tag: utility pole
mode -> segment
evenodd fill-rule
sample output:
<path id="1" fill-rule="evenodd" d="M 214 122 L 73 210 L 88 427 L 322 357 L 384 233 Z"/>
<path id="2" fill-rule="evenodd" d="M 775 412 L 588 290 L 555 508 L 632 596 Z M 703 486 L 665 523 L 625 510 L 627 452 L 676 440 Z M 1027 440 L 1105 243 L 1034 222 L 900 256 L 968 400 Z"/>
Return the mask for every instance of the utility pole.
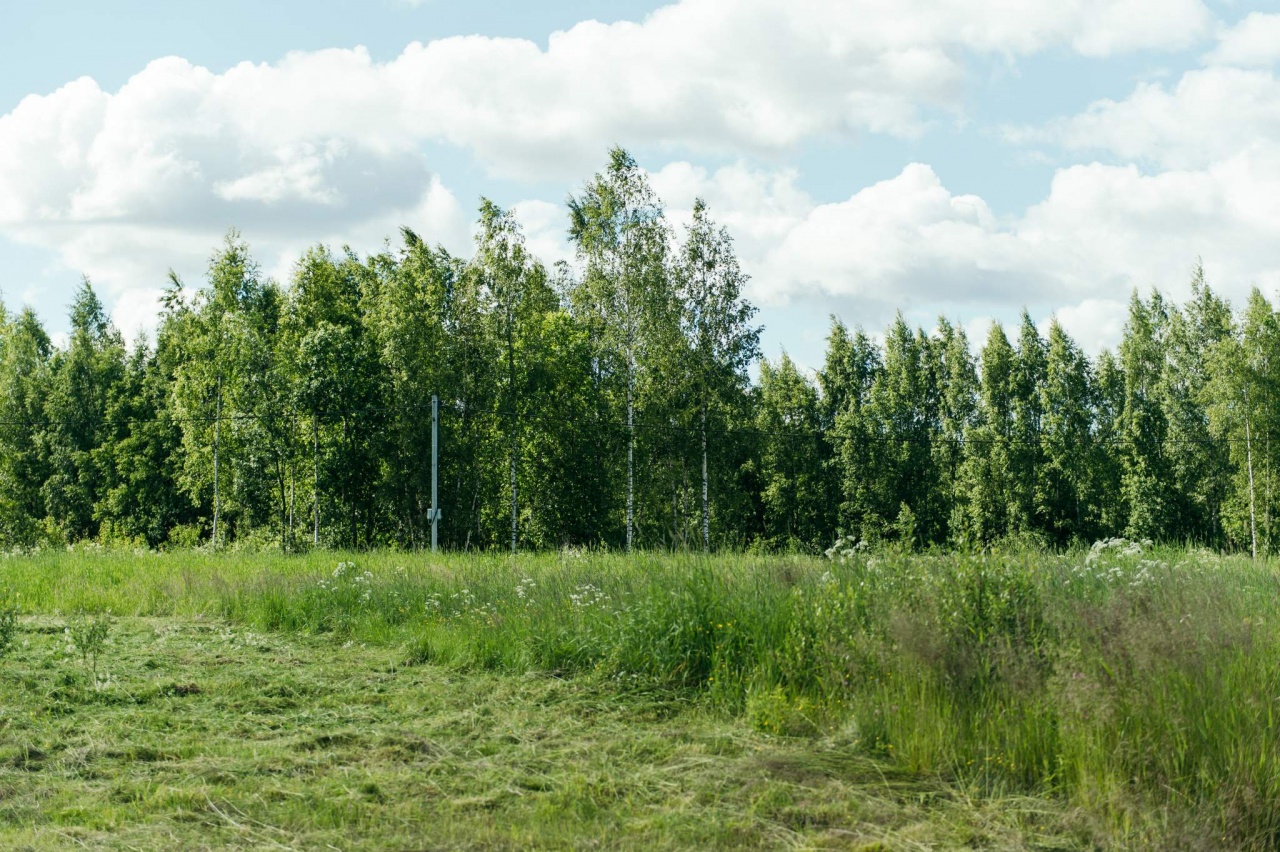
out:
<path id="1" fill-rule="evenodd" d="M 214 509 L 211 548 L 217 551 L 219 536 L 220 502 L 219 481 L 219 450 L 222 413 L 222 377 L 219 373 L 217 381 L 217 389 L 213 457 L 213 477 Z"/>
<path id="2" fill-rule="evenodd" d="M 437 395 L 433 395 L 432 404 L 432 471 L 430 520 L 431 524 L 431 546 L 433 554 L 438 551 L 438 523 L 440 516 L 440 510 L 438 504 L 438 438 L 439 416 L 439 401 Z"/>
<path id="3" fill-rule="evenodd" d="M 318 449 L 318 419 L 316 413 L 312 411 L 313 437 L 313 547 L 318 547 L 318 541 L 320 509 L 319 472 Z"/>

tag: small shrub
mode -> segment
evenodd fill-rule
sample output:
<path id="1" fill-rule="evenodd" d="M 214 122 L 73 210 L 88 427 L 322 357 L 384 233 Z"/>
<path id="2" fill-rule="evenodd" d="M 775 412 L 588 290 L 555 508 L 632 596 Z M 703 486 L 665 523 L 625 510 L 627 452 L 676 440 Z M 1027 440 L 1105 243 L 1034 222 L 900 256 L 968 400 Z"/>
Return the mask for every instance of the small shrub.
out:
<path id="1" fill-rule="evenodd" d="M 781 687 L 776 687 L 754 691 L 748 695 L 746 703 L 746 716 L 750 725 L 759 731 L 777 736 L 792 737 L 811 737 L 819 734 L 824 713 L 820 705 L 805 696 L 789 697 Z"/>
<path id="2" fill-rule="evenodd" d="M 112 622 L 110 613 L 88 614 L 81 610 L 68 620 L 66 634 L 75 651 L 81 656 L 82 662 L 92 675 L 96 684 L 98 681 L 98 664 L 107 644 Z"/>
<path id="3" fill-rule="evenodd" d="M 198 525 L 192 524 L 180 524 L 173 527 L 168 536 L 165 549 L 170 550 L 192 550 L 198 547 L 202 538 L 202 531 Z"/>

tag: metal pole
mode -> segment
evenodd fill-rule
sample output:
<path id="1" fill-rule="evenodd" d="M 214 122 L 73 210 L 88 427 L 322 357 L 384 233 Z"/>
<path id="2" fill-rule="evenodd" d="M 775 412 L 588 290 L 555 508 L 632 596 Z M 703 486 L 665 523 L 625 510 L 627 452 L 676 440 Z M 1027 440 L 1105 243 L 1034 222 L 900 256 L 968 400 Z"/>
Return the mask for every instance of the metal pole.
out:
<path id="1" fill-rule="evenodd" d="M 438 502 L 438 447 L 439 403 L 438 396 L 433 395 L 432 406 L 432 452 L 431 517 L 431 545 L 433 553 L 437 552 L 438 544 L 438 524 L 440 513 Z"/>
<path id="2" fill-rule="evenodd" d="M 217 550 L 219 537 L 220 503 L 219 478 L 219 453 L 222 401 L 222 377 L 219 373 L 217 381 L 217 392 L 215 430 L 213 450 L 213 485 L 214 509 L 211 545 L 213 550 Z"/>

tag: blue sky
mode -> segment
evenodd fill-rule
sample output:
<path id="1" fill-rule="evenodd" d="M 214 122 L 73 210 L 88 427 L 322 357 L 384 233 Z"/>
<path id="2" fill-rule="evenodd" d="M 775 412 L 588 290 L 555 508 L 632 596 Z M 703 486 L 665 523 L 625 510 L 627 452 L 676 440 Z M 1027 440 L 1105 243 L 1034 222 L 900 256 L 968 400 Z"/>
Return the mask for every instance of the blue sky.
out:
<path id="1" fill-rule="evenodd" d="M 1091 352 L 1116 340 L 1129 290 L 1154 286 L 1181 297 L 1196 257 L 1203 257 L 1212 285 L 1238 300 L 1255 284 L 1274 294 L 1280 278 L 1280 7 L 1275 3 L 1205 3 L 1200 0 L 905 0 L 892 4 L 863 0 L 500 3 L 397 0 L 197 3 L 54 1 L 5 5 L 0 43 L 0 291 L 9 307 L 31 303 L 56 333 L 81 274 L 90 275 L 128 334 L 147 329 L 168 267 L 198 284 L 208 254 L 228 227 L 239 226 L 267 270 L 285 280 L 300 249 L 319 240 L 374 251 L 404 223 L 465 255 L 471 216 L 481 193 L 518 210 L 533 248 L 549 260 L 565 256 L 562 199 L 601 165 L 609 144 L 624 144 L 649 169 L 677 224 L 699 194 L 736 237 L 765 326 L 767 356 L 787 350 L 808 367 L 820 363 L 828 313 L 878 331 L 898 308 L 923 326 L 944 312 L 980 338 L 991 319 L 1013 320 L 1024 306 L 1042 323 L 1055 314 Z"/>

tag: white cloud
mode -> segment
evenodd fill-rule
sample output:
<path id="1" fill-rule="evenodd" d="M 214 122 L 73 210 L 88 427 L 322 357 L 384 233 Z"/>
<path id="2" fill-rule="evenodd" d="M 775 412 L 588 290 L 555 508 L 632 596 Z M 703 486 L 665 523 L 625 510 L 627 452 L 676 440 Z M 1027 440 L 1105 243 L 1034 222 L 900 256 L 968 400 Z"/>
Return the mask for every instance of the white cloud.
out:
<path id="1" fill-rule="evenodd" d="M 1269 292 L 1280 286 L 1280 90 L 1280 79 L 1270 70 L 1215 66 L 1189 71 L 1171 85 L 1139 84 L 1127 99 L 1098 101 L 1080 114 L 1025 133 L 1023 137 L 1056 142 L 1064 148 L 1102 153 L 1113 161 L 1072 166 L 1057 172 L 1048 198 L 1028 211 L 1017 228 L 1021 237 L 1045 245 L 1068 238 L 1074 249 L 1060 255 L 1063 273 L 1078 281 L 1092 275 L 1101 287 L 1157 286 L 1183 296 L 1191 261 L 1202 255 L 1212 284 L 1239 301 L 1255 283 Z M 1252 16 L 1224 36 L 1218 53 L 1227 45 L 1238 58 L 1252 41 L 1239 35 L 1275 25 L 1270 16 Z"/>
<path id="2" fill-rule="evenodd" d="M 657 10 L 641 23 L 584 23 L 550 36 L 546 50 L 528 40 L 469 36 L 412 44 L 390 63 L 376 63 L 363 48 L 290 54 L 276 64 L 241 64 L 219 75 L 174 57 L 154 61 L 113 95 L 84 78 L 46 97 L 30 97 L 0 121 L 0 150 L 10 167 L 0 172 L 0 223 L 51 218 L 85 220 L 136 215 L 213 190 L 225 201 L 307 201 L 334 204 L 345 196 L 343 164 L 374 162 L 383 176 L 414 170 L 407 160 L 426 142 L 450 142 L 470 151 L 496 173 L 530 175 L 577 173 L 615 140 L 740 153 L 782 150 L 816 135 L 869 131 L 913 135 L 923 128 L 922 106 L 958 107 L 967 51 L 1017 56 L 1065 45 L 1088 55 L 1188 44 L 1206 32 L 1210 18 L 1200 0 L 1066 0 L 1051 5 L 1023 0 L 980 3 L 928 0 L 829 2 L 802 0 L 783 5 L 765 0 L 685 0 Z"/>
<path id="3" fill-rule="evenodd" d="M 1058 170 L 1046 197 L 1016 218 L 999 220 L 980 197 L 952 194 L 928 165 L 910 164 L 898 176 L 861 189 L 842 202 L 816 205 L 796 190 L 789 174 L 752 171 L 740 166 L 712 173 L 684 164 L 671 165 L 655 176 L 655 185 L 679 186 L 684 197 L 728 195 L 726 187 L 736 187 L 730 226 L 752 278 L 750 297 L 763 306 L 822 304 L 871 329 L 881 328 L 900 308 L 920 322 L 942 311 L 985 335 L 986 317 L 1013 319 L 1021 305 L 1043 319 L 1056 312 L 1065 327 L 1092 353 L 1119 340 L 1129 292 L 1156 287 L 1177 300 L 1187 296 L 1192 267 L 1202 257 L 1212 286 L 1237 301 L 1255 284 L 1269 291 L 1280 284 L 1280 150 L 1255 146 L 1206 169 L 1143 173 L 1137 166 L 1081 165 Z"/>
<path id="4" fill-rule="evenodd" d="M 1223 31 L 1219 36 L 1219 42 L 1215 49 L 1205 56 L 1205 61 L 1212 64 L 1231 65 L 1246 67 L 1266 67 L 1280 62 L 1280 14 L 1252 12 L 1236 25 Z"/>
<path id="5" fill-rule="evenodd" d="M 1020 225 L 1020 235 L 1041 245 L 1063 244 L 1064 235 L 1070 238 L 1070 251 L 1060 254 L 1062 272 L 1079 280 L 1092 277 L 1096 288 L 1155 285 L 1184 295 L 1188 269 L 1197 256 L 1203 256 L 1211 278 L 1239 294 L 1252 283 L 1270 287 L 1280 283 L 1280 246 L 1274 236 L 1280 232 L 1280 160 L 1274 151 L 1251 150 L 1202 170 L 1168 171 L 1148 175 L 1133 166 L 1084 165 L 1062 170 L 1055 177 L 1049 198 L 1029 211 Z"/>
<path id="6" fill-rule="evenodd" d="M 794 170 L 770 171 L 751 167 L 741 162 L 712 171 L 684 161 L 669 164 L 651 176 L 652 185 L 667 206 L 668 213 L 679 234 L 691 221 L 694 202 L 700 196 L 706 202 L 713 217 L 737 238 L 739 255 L 748 262 L 764 260 L 763 249 L 779 242 L 808 216 L 815 202 L 795 184 L 799 176 Z"/>
<path id="7" fill-rule="evenodd" d="M 156 288 L 130 288 L 117 294 L 111 313 L 113 323 L 120 331 L 127 343 L 132 343 L 142 334 L 150 335 L 155 323 L 155 319 L 160 312 L 163 290 Z"/>
<path id="8" fill-rule="evenodd" d="M 680 0 L 637 22 L 584 22 L 549 37 L 545 48 L 529 40 L 467 36 L 410 45 L 391 62 L 375 62 L 364 48 L 293 53 L 272 64 L 243 63 L 219 74 L 174 57 L 155 60 L 114 93 L 82 78 L 49 95 L 28 97 L 0 120 L 0 230 L 13 239 L 56 250 L 66 266 L 87 272 L 120 296 L 154 286 L 168 266 L 198 270 L 220 234 L 234 223 L 253 241 L 266 268 L 283 275 L 296 252 L 316 239 L 371 248 L 403 223 L 422 228 L 424 237 L 466 251 L 468 230 L 458 201 L 430 170 L 423 147 L 447 143 L 468 152 L 490 173 L 518 177 L 579 177 L 595 166 L 610 143 L 745 156 L 785 152 L 808 140 L 874 132 L 910 137 L 924 132 L 936 110 L 962 111 L 967 61 L 974 53 L 1009 58 L 1065 49 L 1089 56 L 1192 46 L 1211 32 L 1212 18 L 1201 0 L 898 0 L 792 0 Z M 930 298 L 929 281 L 947 279 L 957 296 L 1005 292 L 1028 265 L 1026 240 L 994 220 L 981 198 L 951 196 L 927 167 L 911 167 L 892 181 L 865 189 L 842 204 L 814 207 L 787 171 L 765 173 L 737 165 L 709 175 L 695 166 L 671 166 L 654 176 L 680 207 L 696 185 L 740 238 L 745 256 L 760 269 L 758 296 L 818 292 L 884 301 Z M 550 209 L 526 202 L 531 244 L 546 252 L 564 251 Z M 1262 83 L 1251 104 L 1262 106 L 1269 91 Z"/>
<path id="9" fill-rule="evenodd" d="M 696 196 L 707 198 L 712 216 L 734 233 L 740 257 L 753 276 L 750 297 L 762 305 L 777 305 L 805 299 L 824 299 L 859 306 L 877 316 L 872 325 L 895 310 L 930 303 L 955 305 L 1001 303 L 1025 294 L 1026 270 L 1033 268 L 1036 248 L 996 218 L 981 197 L 952 195 L 928 165 L 911 164 L 895 177 L 862 189 L 840 203 L 818 204 L 796 186 L 795 172 L 767 172 L 738 164 L 713 172 L 685 163 L 675 163 L 653 175 L 654 186 L 682 217 Z"/>
<path id="10" fill-rule="evenodd" d="M 1078 304 L 1065 306 L 1056 312 L 1056 317 L 1063 328 L 1069 333 L 1087 354 L 1095 355 L 1105 348 L 1114 348 L 1121 338 L 1128 311 L 1128 303 L 1124 300 L 1099 298 L 1095 299 L 1086 299 Z M 1046 323 L 1042 333 L 1047 335 L 1048 328 Z"/>
<path id="11" fill-rule="evenodd" d="M 976 196 L 952 196 L 929 166 L 911 163 L 898 176 L 863 189 L 844 202 L 817 206 L 770 251 L 767 261 L 768 279 L 757 283 L 757 294 L 765 302 L 795 293 L 830 296 L 883 305 L 882 311 L 939 301 L 1004 300 L 1017 295 L 1022 273 L 1030 261 L 1028 247 L 1002 228 L 984 201 Z"/>
<path id="12" fill-rule="evenodd" d="M 561 261 L 570 262 L 574 261 L 574 252 L 567 239 L 567 214 L 564 206 L 540 200 L 526 200 L 513 205 L 513 210 L 524 232 L 528 251 L 549 266 Z"/>
<path id="13" fill-rule="evenodd" d="M 1009 134 L 1014 141 L 1055 142 L 1069 149 L 1106 152 L 1120 160 L 1145 162 L 1168 169 L 1205 167 L 1257 144 L 1270 144 L 1280 141 L 1280 81 L 1273 72 L 1225 67 L 1213 67 L 1186 72 L 1173 86 L 1142 82 L 1125 100 L 1101 100 L 1076 116 L 1054 122 L 1043 128 L 1023 129 Z"/>

